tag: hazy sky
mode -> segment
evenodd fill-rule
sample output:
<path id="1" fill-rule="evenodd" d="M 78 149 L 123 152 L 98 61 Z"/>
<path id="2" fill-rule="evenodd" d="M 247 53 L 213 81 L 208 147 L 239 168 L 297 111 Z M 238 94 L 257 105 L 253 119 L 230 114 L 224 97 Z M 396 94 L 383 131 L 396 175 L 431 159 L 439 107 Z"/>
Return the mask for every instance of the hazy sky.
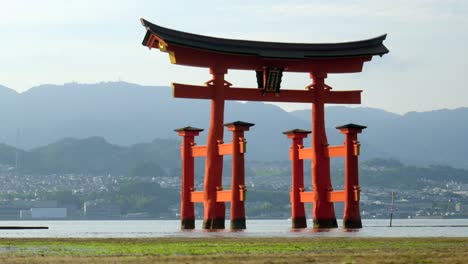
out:
<path id="1" fill-rule="evenodd" d="M 377 0 L 333 1 L 268 0 L 264 1 L 211 1 L 99 0 L 0 0 L 0 84 L 21 92 L 38 85 L 47 83 L 58 84 L 75 81 L 85 83 L 120 80 L 147 85 L 169 85 L 173 81 L 182 83 L 201 84 L 210 78 L 207 69 L 182 67 L 170 64 L 167 54 L 141 46 L 145 31 L 139 20 L 140 16 L 159 25 L 188 32 L 221 37 L 284 42 L 335 42 L 365 39 L 388 33 L 387 40 L 383 43 L 390 49 L 390 53 L 365 64 L 363 73 L 342 75 L 329 75 L 327 83 L 337 90 L 363 89 L 362 105 L 399 113 L 468 106 L 468 86 L 465 78 L 468 74 L 468 0 L 403 0 L 381 1 Z M 255 72 L 230 71 L 226 79 L 237 86 L 255 86 Z M 307 74 L 285 74 L 282 87 L 301 89 L 310 83 Z M 287 110 L 310 107 L 306 105 L 284 104 Z"/>

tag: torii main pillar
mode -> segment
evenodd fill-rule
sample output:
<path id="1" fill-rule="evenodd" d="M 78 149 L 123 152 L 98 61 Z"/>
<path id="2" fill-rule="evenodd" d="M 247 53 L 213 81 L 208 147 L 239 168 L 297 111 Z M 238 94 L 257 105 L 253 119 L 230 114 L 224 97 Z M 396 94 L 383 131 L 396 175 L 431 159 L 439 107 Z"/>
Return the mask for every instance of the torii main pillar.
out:
<path id="1" fill-rule="evenodd" d="M 204 183 L 205 196 L 204 207 L 204 214 L 203 229 L 225 229 L 225 202 L 217 202 L 217 190 L 221 190 L 222 186 L 223 156 L 218 154 L 218 144 L 223 144 L 224 122 L 224 107 L 225 103 L 224 94 L 224 89 L 227 84 L 224 79 L 224 75 L 228 72 L 225 68 L 209 68 L 213 79 L 205 84 L 213 88 L 213 95 L 211 99 L 211 105 L 210 122 L 207 143 L 207 150 Z"/>
<path id="2" fill-rule="evenodd" d="M 312 161 L 312 182 L 314 190 L 316 193 L 316 201 L 314 202 L 313 217 L 314 228 L 337 228 L 337 223 L 333 203 L 329 201 L 327 197 L 329 192 L 333 190 L 330 177 L 330 159 L 326 154 L 326 149 L 328 146 L 328 142 L 325 127 L 325 108 L 324 110 L 325 101 L 323 97 L 326 88 L 325 83 L 326 73 L 311 73 L 310 75 L 313 81 L 312 85 L 308 88 L 313 90 L 315 100 L 312 106 L 312 145 L 313 153 L 315 157 Z"/>

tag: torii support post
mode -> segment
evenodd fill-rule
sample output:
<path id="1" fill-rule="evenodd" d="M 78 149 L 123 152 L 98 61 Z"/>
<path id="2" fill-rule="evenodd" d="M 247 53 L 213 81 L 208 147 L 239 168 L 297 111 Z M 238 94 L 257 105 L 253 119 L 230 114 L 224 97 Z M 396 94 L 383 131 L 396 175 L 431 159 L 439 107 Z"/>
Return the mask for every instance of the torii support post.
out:
<path id="1" fill-rule="evenodd" d="M 303 159 L 299 159 L 299 150 L 303 148 L 303 139 L 307 137 L 311 132 L 309 131 L 298 129 L 288 131 L 282 133 L 288 136 L 288 138 L 292 139 L 292 144 L 290 148 L 290 157 L 292 164 L 292 186 L 290 194 L 291 208 L 292 228 L 306 228 L 307 226 L 305 210 L 304 203 L 300 199 L 300 194 L 304 189 L 304 170 Z"/>
<path id="2" fill-rule="evenodd" d="M 183 137 L 181 148 L 182 170 L 181 197 L 181 229 L 195 229 L 195 221 L 194 204 L 191 200 L 191 192 L 194 191 L 194 157 L 192 154 L 192 148 L 195 144 L 194 137 L 199 135 L 199 133 L 204 130 L 202 129 L 188 126 L 174 130 L 178 132 L 179 136 Z"/>
<path id="3" fill-rule="evenodd" d="M 218 154 L 218 145 L 223 143 L 223 137 L 224 129 L 223 125 L 224 121 L 224 103 L 225 105 L 224 93 L 225 87 L 229 84 L 224 80 L 224 76 L 227 72 L 227 69 L 223 68 L 210 68 L 210 72 L 212 75 L 212 79 L 206 83 L 209 88 L 213 89 L 213 96 L 211 99 L 211 105 L 210 124 L 207 142 L 207 149 L 204 184 L 204 214 L 203 229 L 225 229 L 225 202 L 217 202 L 217 191 L 222 189 L 223 156 Z"/>
<path id="4" fill-rule="evenodd" d="M 244 154 L 246 151 L 246 144 L 247 142 L 244 137 L 244 131 L 248 131 L 251 126 L 255 124 L 239 121 L 234 122 L 225 124 L 229 131 L 233 131 L 232 138 L 232 172 L 231 195 L 231 208 L 230 215 L 231 219 L 230 228 L 234 230 L 246 229 L 245 207 L 244 203 L 246 190 L 245 185 L 245 163 Z"/>
<path id="5" fill-rule="evenodd" d="M 326 153 L 328 143 L 325 129 L 324 108 L 324 104 L 326 101 L 324 97 L 328 89 L 324 81 L 328 74 L 325 73 L 311 73 L 310 76 L 313 82 L 309 87 L 314 93 L 315 100 L 312 106 L 312 145 L 314 156 L 312 160 L 312 180 L 314 191 L 316 194 L 316 201 L 314 202 L 313 217 L 314 228 L 336 228 L 338 227 L 334 210 L 334 204 L 328 200 L 328 193 L 333 190 L 331 183 L 330 172 L 330 159 Z"/>
<path id="6" fill-rule="evenodd" d="M 346 228 L 362 228 L 359 205 L 359 196 L 360 190 L 359 186 L 358 163 L 358 157 L 360 149 L 360 145 L 356 134 L 363 132 L 361 131 L 367 127 L 353 124 L 336 127 L 338 129 L 345 135 L 345 140 L 344 145 L 346 154 L 345 155 L 345 184 L 344 188 L 345 194 L 344 208 L 343 227 Z"/>

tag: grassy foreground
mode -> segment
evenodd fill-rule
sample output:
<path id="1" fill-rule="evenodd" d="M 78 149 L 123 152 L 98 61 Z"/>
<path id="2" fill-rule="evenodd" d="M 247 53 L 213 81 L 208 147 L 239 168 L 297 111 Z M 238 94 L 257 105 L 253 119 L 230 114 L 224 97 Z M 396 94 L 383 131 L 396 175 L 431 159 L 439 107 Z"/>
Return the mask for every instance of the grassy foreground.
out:
<path id="1" fill-rule="evenodd" d="M 153 263 L 157 262 L 166 263 L 282 263 L 468 263 L 468 238 L 311 238 L 170 238 L 126 239 L 0 239 L 0 263 Z"/>

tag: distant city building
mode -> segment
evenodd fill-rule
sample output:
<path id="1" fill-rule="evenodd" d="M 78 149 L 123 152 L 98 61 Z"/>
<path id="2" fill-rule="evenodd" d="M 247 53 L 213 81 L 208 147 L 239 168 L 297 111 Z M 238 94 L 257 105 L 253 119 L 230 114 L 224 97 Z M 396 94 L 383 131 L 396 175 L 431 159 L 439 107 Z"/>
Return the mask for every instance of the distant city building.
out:
<path id="1" fill-rule="evenodd" d="M 0 219 L 5 220 L 14 220 L 19 219 L 20 215 L 20 212 L 21 208 L 9 207 L 1 207 L 0 210 Z"/>
<path id="2" fill-rule="evenodd" d="M 32 208 L 28 210 L 20 210 L 20 219 L 65 219 L 67 216 L 67 209 L 65 208 Z"/>
<path id="3" fill-rule="evenodd" d="M 57 201 L 53 200 L 23 200 L 19 199 L 17 200 L 5 201 L 1 203 L 0 210 L 0 219 L 4 220 L 31 219 L 31 214 L 30 212 L 32 208 L 56 208 L 58 205 Z"/>

